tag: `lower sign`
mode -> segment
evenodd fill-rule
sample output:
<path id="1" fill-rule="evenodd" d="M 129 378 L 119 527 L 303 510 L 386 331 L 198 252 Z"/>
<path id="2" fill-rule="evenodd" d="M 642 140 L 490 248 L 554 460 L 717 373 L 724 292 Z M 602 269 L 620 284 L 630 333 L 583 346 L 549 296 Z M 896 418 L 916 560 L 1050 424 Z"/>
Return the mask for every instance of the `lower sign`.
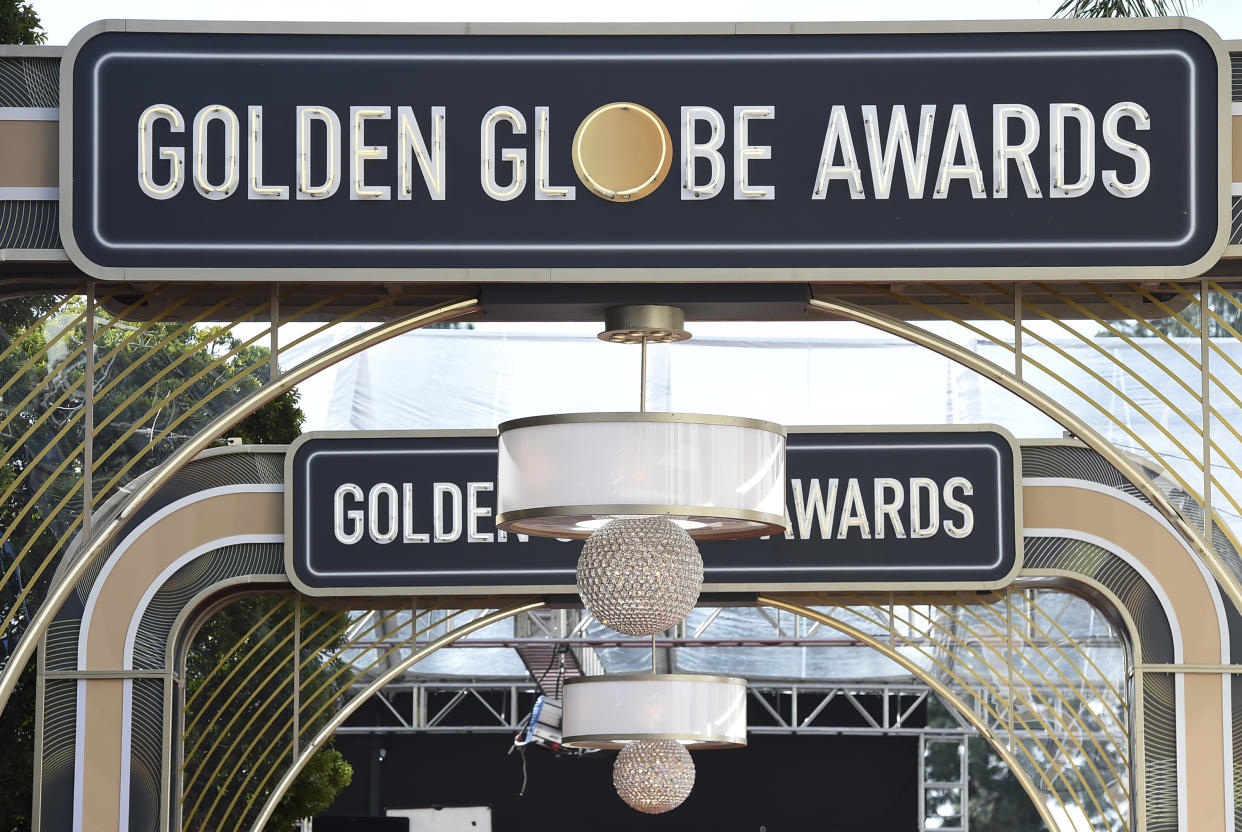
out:
<path id="1" fill-rule="evenodd" d="M 787 528 L 783 536 L 701 544 L 707 592 L 925 588 L 990 589 L 1008 584 L 1021 566 L 1019 463 L 1013 438 L 997 427 L 866 430 L 791 429 L 787 447 Z M 495 528 L 497 442 L 493 432 L 452 434 L 308 433 L 291 446 L 286 461 L 286 567 L 292 583 L 311 595 L 573 592 L 580 543 L 507 534 Z"/>

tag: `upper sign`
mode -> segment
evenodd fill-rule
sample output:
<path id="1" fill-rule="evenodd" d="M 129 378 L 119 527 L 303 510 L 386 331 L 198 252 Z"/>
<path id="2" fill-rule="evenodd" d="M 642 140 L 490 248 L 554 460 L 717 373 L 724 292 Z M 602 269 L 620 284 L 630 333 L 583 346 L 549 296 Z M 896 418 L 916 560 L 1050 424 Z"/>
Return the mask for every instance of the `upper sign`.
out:
<path id="1" fill-rule="evenodd" d="M 1193 276 L 1223 252 L 1228 214 L 1228 60 L 1213 33 L 1192 20 L 1093 23 L 911 24 L 868 29 L 838 25 L 778 27 L 795 34 L 657 34 L 594 34 L 584 27 L 501 27 L 486 34 L 421 34 L 411 27 L 104 22 L 75 37 L 62 65 L 62 237 L 75 262 L 90 274 L 107 278 L 451 280 L 820 280 L 932 276 L 1018 277 Z"/>
<path id="2" fill-rule="evenodd" d="M 849 429 L 791 430 L 787 443 L 787 532 L 765 538 L 699 543 L 705 566 L 704 591 L 933 588 L 995 588 L 1010 582 L 1021 566 L 1021 513 L 1018 495 L 1019 465 L 1013 439 L 1002 429 L 988 426 L 864 432 Z M 312 595 L 425 594 L 440 592 L 574 592 L 579 543 L 505 533 L 495 529 L 497 441 L 493 433 L 467 435 L 350 433 L 305 435 L 292 445 L 286 458 L 286 570 L 297 588 Z"/>

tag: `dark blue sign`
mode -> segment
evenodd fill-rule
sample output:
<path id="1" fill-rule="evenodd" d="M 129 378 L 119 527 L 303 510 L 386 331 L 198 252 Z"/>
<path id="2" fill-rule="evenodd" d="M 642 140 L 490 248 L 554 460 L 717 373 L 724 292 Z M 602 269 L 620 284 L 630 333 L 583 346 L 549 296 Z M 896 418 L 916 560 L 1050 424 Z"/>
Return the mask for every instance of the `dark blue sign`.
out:
<path id="1" fill-rule="evenodd" d="M 376 270 L 440 281 L 514 279 L 513 269 L 530 269 L 529 279 L 582 280 L 581 269 L 624 269 L 631 280 L 677 280 L 650 269 L 720 269 L 717 280 L 859 279 L 859 270 L 985 269 L 1012 278 L 1023 270 L 1074 267 L 1080 276 L 1193 276 L 1216 260 L 1225 242 L 1228 114 L 1220 45 L 1205 27 L 1159 21 L 1098 24 L 1049 23 L 1016 31 L 951 30 L 953 23 L 824 34 L 547 34 L 431 35 L 377 27 L 374 34 L 334 34 L 303 26 L 147 24 L 97 25 L 78 36 L 65 58 L 62 198 L 65 245 L 81 268 L 100 277 L 251 279 L 258 268 L 271 278 L 376 279 Z"/>
<path id="2" fill-rule="evenodd" d="M 1018 464 L 1012 438 L 999 429 L 944 428 L 919 431 L 842 432 L 790 432 L 787 447 L 787 532 L 767 538 L 699 543 L 705 566 L 705 592 L 860 588 L 994 588 L 1011 581 L 1021 564 Z M 423 594 L 441 591 L 522 592 L 575 592 L 575 565 L 582 543 L 508 534 L 495 528 L 497 441 L 492 435 L 307 434 L 291 447 L 286 460 L 286 568 L 295 585 L 311 595 Z"/>

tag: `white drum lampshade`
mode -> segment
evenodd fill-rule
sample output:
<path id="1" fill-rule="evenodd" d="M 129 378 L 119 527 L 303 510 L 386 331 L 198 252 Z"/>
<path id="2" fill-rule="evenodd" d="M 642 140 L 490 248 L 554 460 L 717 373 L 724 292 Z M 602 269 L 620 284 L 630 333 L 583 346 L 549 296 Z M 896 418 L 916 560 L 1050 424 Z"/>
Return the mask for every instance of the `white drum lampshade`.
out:
<path id="1" fill-rule="evenodd" d="M 741 747 L 746 745 L 746 682 L 742 678 L 691 674 L 618 674 L 570 679 L 565 681 L 562 730 L 564 746 L 587 748 L 622 748 L 628 743 L 641 740 L 675 740 L 691 750 Z"/>
<path id="2" fill-rule="evenodd" d="M 508 531 L 540 536 L 585 539 L 611 519 L 665 515 L 697 540 L 730 539 L 759 536 L 784 531 L 785 430 L 782 426 L 761 420 L 709 415 L 640 412 L 636 413 L 588 413 L 533 417 L 509 421 L 499 425 L 498 498 L 497 526 Z"/>

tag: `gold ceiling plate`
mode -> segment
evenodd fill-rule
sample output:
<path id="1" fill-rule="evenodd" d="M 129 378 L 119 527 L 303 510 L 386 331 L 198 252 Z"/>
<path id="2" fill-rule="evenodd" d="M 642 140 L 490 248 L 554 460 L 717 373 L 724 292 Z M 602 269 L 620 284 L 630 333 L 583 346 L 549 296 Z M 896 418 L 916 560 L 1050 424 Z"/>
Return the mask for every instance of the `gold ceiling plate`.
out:
<path id="1" fill-rule="evenodd" d="M 581 122 L 575 134 L 572 149 L 573 164 L 579 178 L 586 187 L 600 197 L 616 202 L 635 201 L 655 191 L 664 181 L 672 165 L 673 149 L 670 133 L 661 119 L 650 109 L 632 102 L 614 102 L 596 109 Z"/>
<path id="2" fill-rule="evenodd" d="M 690 339 L 692 334 L 684 329 L 684 311 L 678 307 L 659 305 L 624 305 L 611 307 L 605 310 L 605 331 L 598 333 L 598 339 L 613 343 L 630 344 L 649 343 L 672 343 Z"/>

